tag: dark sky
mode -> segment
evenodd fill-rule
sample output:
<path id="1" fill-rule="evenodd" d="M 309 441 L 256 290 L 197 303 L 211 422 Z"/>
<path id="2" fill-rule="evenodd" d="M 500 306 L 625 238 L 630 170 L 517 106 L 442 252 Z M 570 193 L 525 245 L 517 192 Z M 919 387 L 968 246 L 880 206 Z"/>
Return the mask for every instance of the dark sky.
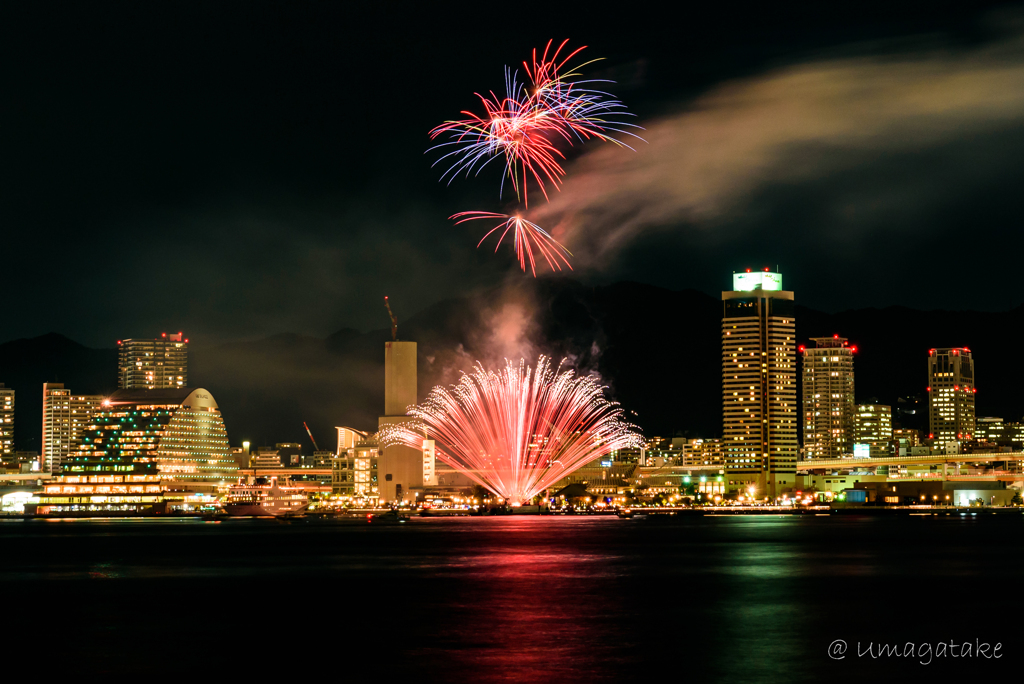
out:
<path id="1" fill-rule="evenodd" d="M 428 129 L 474 104 L 473 91 L 502 87 L 502 66 L 517 64 L 550 38 L 568 38 L 606 60 L 587 72 L 619 81 L 612 89 L 638 115 L 649 142 L 632 153 L 603 144 L 575 151 L 563 191 L 528 214 L 567 243 L 583 282 L 604 283 L 626 279 L 714 293 L 727 286 L 732 269 L 778 265 L 803 304 L 829 311 L 896 304 L 927 308 L 1005 309 L 1024 302 L 1017 283 L 1024 219 L 1024 12 L 1017 6 L 959 2 L 706 4 L 703 8 L 662 4 L 509 4 L 257 3 L 24 3 L 0 8 L 0 160 L 0 268 L 5 282 L 0 341 L 58 331 L 91 346 L 111 346 L 115 339 L 183 329 L 197 342 L 252 338 L 283 332 L 323 336 L 342 327 L 379 328 L 386 324 L 380 300 L 387 293 L 405 316 L 447 297 L 518 277 L 510 250 L 476 250 L 477 226 L 452 226 L 446 217 L 460 210 L 500 210 L 497 172 L 445 186 L 426 155 Z"/>

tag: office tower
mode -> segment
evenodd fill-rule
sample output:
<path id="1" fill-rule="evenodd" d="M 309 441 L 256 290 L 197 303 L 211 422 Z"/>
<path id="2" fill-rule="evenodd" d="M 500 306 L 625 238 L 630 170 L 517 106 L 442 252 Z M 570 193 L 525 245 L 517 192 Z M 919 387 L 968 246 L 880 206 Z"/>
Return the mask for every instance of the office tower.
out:
<path id="1" fill-rule="evenodd" d="M 886 405 L 872 404 L 863 404 L 855 406 L 855 440 L 854 451 L 855 455 L 877 458 L 891 455 L 889 446 L 893 438 L 891 407 Z M 865 447 L 868 453 L 858 453 L 858 447 Z"/>
<path id="2" fill-rule="evenodd" d="M 4 383 L 0 383 L 0 468 L 18 468 L 15 459 L 14 434 L 15 389 L 5 387 Z"/>
<path id="3" fill-rule="evenodd" d="M 939 446 L 954 441 L 965 441 L 973 439 L 975 430 L 975 396 L 976 390 L 972 355 L 968 348 L 930 349 L 928 358 L 929 435 Z"/>
<path id="4" fill-rule="evenodd" d="M 100 395 L 75 395 L 61 383 L 43 383 L 43 418 L 41 467 L 44 472 L 59 474 L 64 463 L 78 448 L 82 441 L 82 434 L 105 398 Z"/>
<path id="5" fill-rule="evenodd" d="M 853 354 L 856 348 L 849 346 L 845 338 L 835 335 L 829 338 L 812 338 L 813 347 L 799 347 L 802 354 L 802 376 L 803 444 L 806 459 L 839 458 L 852 455 L 855 435 L 854 416 L 854 381 Z"/>
<path id="6" fill-rule="evenodd" d="M 188 364 L 187 360 L 188 340 L 180 333 L 174 334 L 163 333 L 159 339 L 127 339 L 118 341 L 119 363 L 118 388 L 130 390 L 137 389 L 152 389 L 183 388 L 188 385 Z"/>
<path id="7" fill-rule="evenodd" d="M 207 390 L 199 388 L 152 390 L 119 390 L 105 400 L 83 435 L 81 447 L 66 461 L 63 475 L 107 475 L 156 476 L 167 490 L 215 493 L 217 488 L 235 480 L 238 465 L 230 452 L 223 420 L 216 402 Z"/>
<path id="8" fill-rule="evenodd" d="M 750 273 L 733 274 L 733 290 L 722 292 L 723 304 L 722 337 L 724 458 L 729 491 L 743 490 L 744 494 L 775 498 L 793 486 L 798 451 L 794 304 L 793 291 L 782 291 L 782 274 L 765 271 Z"/>
<path id="9" fill-rule="evenodd" d="M 412 420 L 407 414 L 407 408 L 417 402 L 417 343 L 407 341 L 391 341 L 385 343 L 385 415 L 379 418 L 379 426 Z M 400 502 L 414 498 L 413 489 L 423 489 L 423 456 L 422 451 L 404 445 L 391 445 L 381 449 L 378 468 L 381 474 L 379 488 L 380 502 Z"/>

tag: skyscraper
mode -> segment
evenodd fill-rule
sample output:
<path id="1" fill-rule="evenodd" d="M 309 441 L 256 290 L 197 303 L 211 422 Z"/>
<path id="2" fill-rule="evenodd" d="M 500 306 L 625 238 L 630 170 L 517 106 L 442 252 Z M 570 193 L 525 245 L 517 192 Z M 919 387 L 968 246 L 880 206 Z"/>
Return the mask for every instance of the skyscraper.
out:
<path id="1" fill-rule="evenodd" d="M 181 332 L 174 334 L 163 333 L 159 339 L 127 339 L 118 341 L 119 363 L 118 389 L 174 389 L 186 387 L 188 383 L 187 363 L 188 341 Z"/>
<path id="2" fill-rule="evenodd" d="M 0 467 L 16 467 L 14 441 L 13 435 L 14 427 L 15 395 L 15 389 L 5 387 L 4 383 L 0 383 Z"/>
<path id="3" fill-rule="evenodd" d="M 83 432 L 102 402 L 104 397 L 97 395 L 75 395 L 61 383 L 43 383 L 43 419 L 41 465 L 44 472 L 59 474 L 63 464 L 78 448 L 81 443 Z"/>
<path id="4" fill-rule="evenodd" d="M 793 291 L 782 291 L 782 274 L 767 272 L 748 272 L 733 275 L 733 291 L 722 292 L 723 306 L 722 335 L 724 455 L 729 491 L 741 489 L 747 494 L 752 488 L 757 497 L 777 497 L 794 485 L 796 461 L 798 454 L 794 301 Z"/>
<path id="5" fill-rule="evenodd" d="M 803 439 L 805 458 L 839 458 L 852 455 L 855 438 L 854 411 L 854 379 L 853 356 L 856 347 L 848 346 L 847 339 L 835 335 L 830 338 L 812 338 L 813 347 L 800 347 L 802 362 Z"/>
<path id="6" fill-rule="evenodd" d="M 975 396 L 976 390 L 972 354 L 966 346 L 961 348 L 930 349 L 928 362 L 929 426 L 930 437 L 940 444 L 955 441 L 973 440 L 976 425 Z"/>

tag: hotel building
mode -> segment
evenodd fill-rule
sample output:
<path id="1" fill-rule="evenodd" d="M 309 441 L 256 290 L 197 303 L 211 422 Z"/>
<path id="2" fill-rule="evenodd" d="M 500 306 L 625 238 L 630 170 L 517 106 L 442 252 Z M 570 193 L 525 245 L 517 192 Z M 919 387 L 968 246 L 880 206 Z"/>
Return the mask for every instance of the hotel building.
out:
<path id="1" fill-rule="evenodd" d="M 188 341 L 181 332 L 174 334 L 163 333 L 159 339 L 127 339 L 118 341 L 119 363 L 118 388 L 124 390 L 183 388 L 188 384 L 188 364 L 187 359 Z"/>
<path id="2" fill-rule="evenodd" d="M 103 401 L 102 395 L 75 395 L 61 383 L 43 383 L 43 417 L 41 467 L 44 472 L 60 474 L 63 465 L 82 443 L 83 433 Z"/>
<path id="3" fill-rule="evenodd" d="M 929 435 L 939 446 L 954 441 L 966 441 L 974 438 L 976 421 L 975 396 L 976 391 L 972 356 L 969 348 L 930 349 L 928 358 Z"/>
<path id="4" fill-rule="evenodd" d="M 728 491 L 742 490 L 758 497 L 778 497 L 794 486 L 796 462 L 798 454 L 794 301 L 793 292 L 782 290 L 782 276 L 778 272 L 748 272 L 733 275 L 733 290 L 723 292 L 722 347 L 723 389 L 723 451 Z"/>
<path id="5" fill-rule="evenodd" d="M 17 468 L 15 457 L 14 433 L 15 389 L 5 387 L 4 383 L 0 383 L 0 468 Z"/>
<path id="6" fill-rule="evenodd" d="M 890 444 L 893 438 L 891 407 L 886 405 L 872 404 L 862 404 L 855 407 L 855 436 L 854 455 L 875 458 L 890 456 Z"/>
<path id="7" fill-rule="evenodd" d="M 124 475 L 156 477 L 166 491 L 183 491 L 213 493 L 235 480 L 238 466 L 230 452 L 223 420 L 216 402 L 207 390 L 198 388 L 156 390 L 118 390 L 106 400 L 85 431 L 80 449 L 66 461 L 62 471 L 63 475 Z"/>
<path id="8" fill-rule="evenodd" d="M 856 348 L 848 346 L 847 339 L 835 335 L 829 338 L 812 338 L 813 347 L 799 347 L 802 354 L 803 441 L 805 456 L 807 460 L 825 458 L 832 459 L 852 456 L 855 437 L 854 412 L 854 380 L 853 357 Z"/>

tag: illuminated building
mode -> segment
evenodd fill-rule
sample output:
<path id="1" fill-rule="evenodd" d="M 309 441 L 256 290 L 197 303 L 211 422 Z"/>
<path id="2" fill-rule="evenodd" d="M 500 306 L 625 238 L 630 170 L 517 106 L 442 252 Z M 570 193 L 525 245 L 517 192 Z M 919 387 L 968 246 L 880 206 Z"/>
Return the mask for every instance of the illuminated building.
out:
<path id="1" fill-rule="evenodd" d="M 212 493 L 236 480 L 237 465 L 230 452 L 223 420 L 216 402 L 207 390 L 199 388 L 150 390 L 118 390 L 105 401 L 84 433 L 80 449 L 66 461 L 62 470 L 63 475 L 123 475 L 156 477 L 166 491 L 180 491 Z"/>
<path id="2" fill-rule="evenodd" d="M 920 445 L 920 435 L 917 430 L 908 428 L 893 429 L 893 439 L 897 447 L 900 451 L 898 455 L 909 455 L 909 449 Z"/>
<path id="3" fill-rule="evenodd" d="M 5 387 L 4 383 L 0 383 L 0 468 L 17 468 L 14 455 L 15 451 L 13 436 L 14 430 L 15 389 Z"/>
<path id="4" fill-rule="evenodd" d="M 417 402 L 417 343 L 408 341 L 390 341 L 385 343 L 385 415 L 379 418 L 378 428 L 390 424 L 412 420 L 406 413 L 408 407 Z M 399 444 L 394 444 L 383 449 L 380 455 L 380 472 L 379 493 L 381 502 L 398 502 L 415 498 L 412 490 L 423 488 L 423 454 L 421 450 Z"/>
<path id="5" fill-rule="evenodd" d="M 707 465 L 724 467 L 723 439 L 693 439 L 686 441 L 682 448 L 682 465 Z"/>
<path id="6" fill-rule="evenodd" d="M 972 355 L 967 347 L 962 348 L 930 349 L 928 358 L 929 436 L 939 445 L 955 441 L 966 441 L 974 438 L 976 420 L 975 407 L 975 396 L 976 390 Z"/>
<path id="7" fill-rule="evenodd" d="M 733 291 L 723 291 L 722 339 L 724 458 L 729 491 L 754 488 L 758 496 L 778 497 L 795 483 L 796 461 L 798 456 L 794 300 L 792 291 L 782 291 L 782 276 L 777 272 L 749 272 L 733 275 Z"/>
<path id="8" fill-rule="evenodd" d="M 110 514 L 114 513 L 131 514 L 150 512 L 163 512 L 166 507 L 159 475 L 119 474 L 63 475 L 45 484 L 37 505 L 30 511 L 26 505 L 26 512 L 42 515 L 65 514 Z"/>
<path id="9" fill-rule="evenodd" d="M 1015 422 L 1004 422 L 1002 418 L 976 418 L 976 431 L 974 436 L 976 440 L 988 442 L 1004 446 L 1019 446 L 1024 445 L 1024 424 Z"/>
<path id="10" fill-rule="evenodd" d="M 378 444 L 375 437 L 352 431 L 352 438 L 346 445 L 340 441 L 336 457 L 332 464 L 332 493 L 341 495 L 367 499 L 379 499 L 379 457 Z"/>
<path id="11" fill-rule="evenodd" d="M 181 333 L 169 335 L 163 332 L 161 337 L 156 339 L 127 339 L 118 341 L 119 361 L 118 388 L 127 390 L 140 389 L 152 389 L 185 388 L 188 383 L 187 363 L 188 342 Z"/>
<path id="12" fill-rule="evenodd" d="M 814 347 L 799 347 L 802 354 L 803 430 L 803 442 L 806 459 L 825 458 L 840 458 L 852 455 L 855 437 L 854 412 L 854 380 L 853 357 L 855 347 L 848 346 L 846 339 L 836 335 L 826 338 L 813 338 Z"/>
<path id="13" fill-rule="evenodd" d="M 63 464 L 79 447 L 82 441 L 84 431 L 103 400 L 101 395 L 75 395 L 61 383 L 44 383 L 43 390 L 42 471 L 59 475 Z"/>
<path id="14" fill-rule="evenodd" d="M 893 438 L 891 407 L 886 405 L 870 404 L 856 405 L 855 420 L 856 445 L 863 445 L 868 447 L 868 456 L 872 458 L 884 457 L 890 455 L 889 445 Z"/>

